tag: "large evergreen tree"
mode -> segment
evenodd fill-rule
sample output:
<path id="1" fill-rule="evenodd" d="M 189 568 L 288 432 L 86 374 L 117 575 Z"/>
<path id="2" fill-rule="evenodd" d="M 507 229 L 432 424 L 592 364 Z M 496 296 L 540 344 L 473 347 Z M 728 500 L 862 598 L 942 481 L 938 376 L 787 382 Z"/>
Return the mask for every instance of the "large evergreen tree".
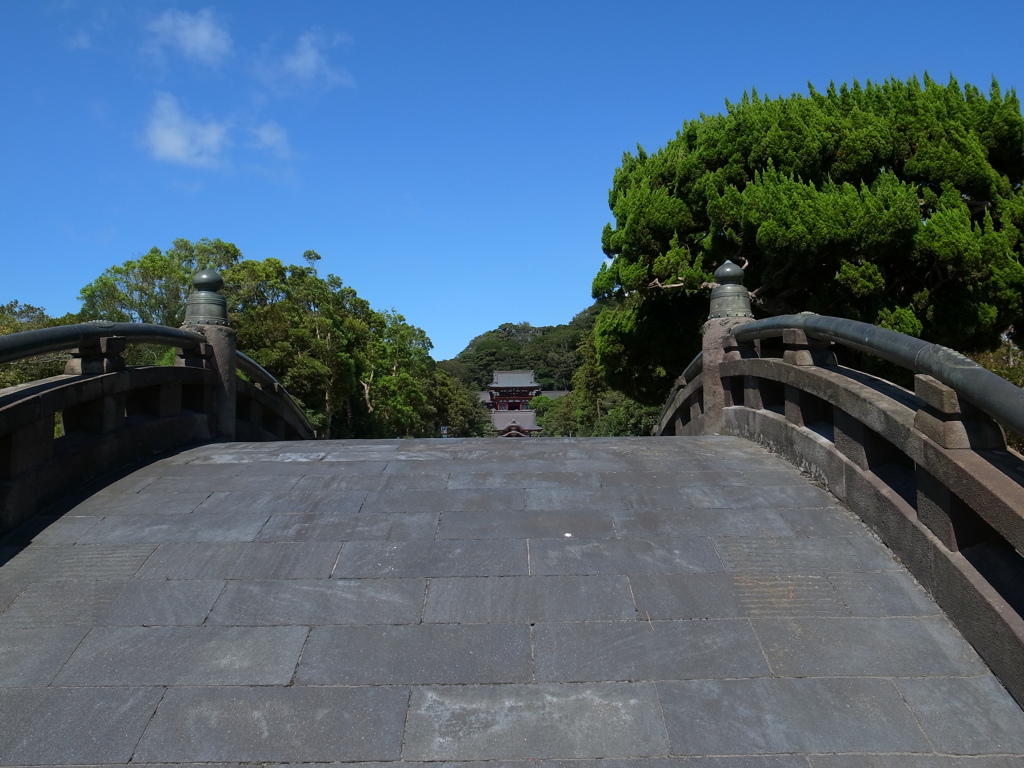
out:
<path id="1" fill-rule="evenodd" d="M 595 349 L 608 382 L 644 402 L 660 402 L 676 375 L 699 348 L 699 328 L 707 312 L 707 287 L 715 268 L 728 258 L 744 267 L 755 312 L 761 316 L 807 310 L 863 320 L 967 351 L 993 345 L 1024 313 L 1024 244 L 1024 120 L 1015 92 L 1002 93 L 994 80 L 987 98 L 975 86 L 933 82 L 926 74 L 924 80 L 871 82 L 769 100 L 753 92 L 720 114 L 686 122 L 673 140 L 656 153 L 625 154 L 608 199 L 616 224 L 606 226 L 602 241 L 608 259 L 594 280 L 594 296 L 611 300 L 595 325 Z"/>

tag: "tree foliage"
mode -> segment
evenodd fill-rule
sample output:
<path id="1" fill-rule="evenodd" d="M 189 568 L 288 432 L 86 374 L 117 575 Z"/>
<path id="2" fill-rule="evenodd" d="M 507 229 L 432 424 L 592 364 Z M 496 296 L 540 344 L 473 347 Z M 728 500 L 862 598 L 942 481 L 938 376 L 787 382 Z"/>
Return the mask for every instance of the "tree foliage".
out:
<path id="1" fill-rule="evenodd" d="M 304 406 L 322 437 L 439 437 L 441 425 L 447 426 L 452 437 L 480 434 L 479 413 L 474 394 L 439 370 L 428 354 L 432 346 L 425 333 L 394 311 L 376 311 L 336 275 L 320 276 L 316 266 L 321 257 L 313 251 L 304 252 L 304 265 L 289 265 L 272 258 L 261 261 L 242 260 L 224 272 L 230 314 L 240 347 L 276 376 Z"/>
<path id="2" fill-rule="evenodd" d="M 807 310 L 866 321 L 963 350 L 992 346 L 1024 313 L 1024 268 L 1021 264 L 1024 223 L 1024 122 L 1015 92 L 1002 93 L 994 80 L 987 97 L 973 85 L 939 84 L 926 77 L 861 84 L 772 99 L 751 93 L 722 113 L 685 122 L 675 138 L 655 154 L 627 153 L 614 175 L 609 202 L 616 223 L 606 225 L 601 242 L 608 258 L 593 281 L 594 296 L 610 302 L 595 325 L 595 352 L 610 384 L 650 404 L 663 398 L 671 382 L 699 346 L 698 329 L 707 312 L 706 286 L 715 268 L 729 258 L 744 267 L 756 314 L 768 315 Z"/>
<path id="3" fill-rule="evenodd" d="M 316 267 L 321 257 L 313 251 L 304 252 L 302 265 L 287 264 L 277 259 L 245 260 L 235 244 L 204 239 L 194 243 L 179 238 L 167 252 L 154 247 L 144 255 L 108 269 L 81 290 L 82 310 L 78 315 L 53 320 L 42 309 L 14 302 L 0 307 L 0 334 L 94 319 L 128 322 L 148 322 L 177 327 L 183 322 L 185 303 L 195 272 L 212 267 L 222 273 L 231 324 L 236 330 L 238 347 L 270 371 L 302 405 L 321 437 L 438 437 L 443 425 L 453 437 L 483 435 L 486 413 L 473 392 L 437 366 L 429 354 L 432 345 L 426 334 L 395 311 L 377 311 L 335 275 L 320 276 Z M 66 354 L 25 361 L 0 367 L 0 388 L 61 372 Z M 130 364 L 152 364 L 167 356 L 166 348 L 131 345 L 125 355 Z"/>
<path id="4" fill-rule="evenodd" d="M 618 391 L 610 389 L 606 383 L 595 353 L 594 335 L 592 330 L 582 338 L 578 350 L 580 364 L 572 376 L 572 390 L 561 398 L 553 399 L 542 396 L 533 399 L 529 406 L 538 411 L 538 424 L 543 427 L 545 436 L 648 436 L 660 412 L 660 407 L 644 405 Z"/>
<path id="5" fill-rule="evenodd" d="M 60 351 L 0 365 L 0 389 L 35 380 L 61 374 L 69 355 Z M 60 318 L 54 318 L 47 315 L 44 309 L 15 301 L 0 305 L 0 335 L 4 335 L 77 322 L 76 316 L 67 316 Z"/>
<path id="6" fill-rule="evenodd" d="M 241 260 L 241 251 L 233 244 L 205 238 L 193 243 L 185 239 L 177 239 L 166 252 L 155 247 L 140 257 L 109 268 L 95 280 L 82 288 L 79 298 L 82 302 L 80 314 L 83 318 L 109 321 L 153 323 L 173 327 L 180 326 L 184 318 L 185 304 L 193 276 L 203 269 L 216 269 L 222 274 Z"/>

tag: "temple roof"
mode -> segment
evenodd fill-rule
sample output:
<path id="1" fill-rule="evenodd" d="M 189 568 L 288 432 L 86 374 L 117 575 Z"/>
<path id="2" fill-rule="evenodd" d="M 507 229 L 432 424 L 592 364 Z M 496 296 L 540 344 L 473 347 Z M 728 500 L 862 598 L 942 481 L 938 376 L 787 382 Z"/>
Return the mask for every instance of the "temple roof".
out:
<path id="1" fill-rule="evenodd" d="M 510 371 L 494 371 L 493 377 L 494 379 L 488 387 L 493 388 L 514 387 L 517 388 L 539 388 L 539 386 L 534 380 L 534 371 L 530 370 L 512 370 Z"/>
<path id="2" fill-rule="evenodd" d="M 492 424 L 495 430 L 502 432 L 510 428 L 513 428 L 521 432 L 528 432 L 539 431 L 542 429 L 536 425 L 536 415 L 535 411 L 527 410 L 520 410 L 516 411 L 493 411 L 491 414 Z"/>

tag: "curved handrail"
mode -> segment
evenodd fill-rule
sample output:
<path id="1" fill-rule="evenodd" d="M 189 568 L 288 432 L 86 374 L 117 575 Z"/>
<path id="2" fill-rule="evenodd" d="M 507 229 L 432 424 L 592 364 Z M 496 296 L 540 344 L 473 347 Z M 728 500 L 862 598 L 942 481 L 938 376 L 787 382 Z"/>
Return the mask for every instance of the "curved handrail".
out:
<path id="1" fill-rule="evenodd" d="M 682 374 L 683 380 L 688 383 L 691 381 L 703 372 L 703 352 L 699 352 L 688 365 Z"/>
<path id="2" fill-rule="evenodd" d="M 0 363 L 10 362 L 50 352 L 81 348 L 97 344 L 101 338 L 115 336 L 128 338 L 134 343 L 152 343 L 191 349 L 206 341 L 205 337 L 198 333 L 154 324 L 94 321 L 84 323 L 31 330 L 0 336 Z"/>
<path id="3" fill-rule="evenodd" d="M 311 433 L 315 434 L 315 429 L 304 412 L 287 390 L 274 376 L 257 362 L 241 351 L 236 351 L 236 364 L 237 368 L 261 384 L 269 384 L 273 388 L 279 388 L 284 397 L 283 401 L 289 409 Z"/>
<path id="4" fill-rule="evenodd" d="M 201 333 L 154 324 L 99 321 L 90 322 L 31 330 L 0 336 L 0 363 L 12 362 L 50 352 L 77 349 L 97 344 L 101 338 L 124 337 L 132 343 L 148 343 L 193 350 L 208 339 Z M 313 435 L 315 430 L 304 411 L 275 377 L 254 360 L 240 351 L 236 351 L 236 367 L 259 383 L 283 394 L 282 401 L 297 421 Z"/>
<path id="5" fill-rule="evenodd" d="M 801 330 L 810 337 L 834 342 L 877 356 L 918 373 L 928 374 L 953 389 L 972 405 L 1019 434 L 1024 434 L 1024 391 L 954 350 L 887 329 L 854 320 L 805 313 L 797 315 L 785 315 L 752 322 L 734 328 L 732 334 L 737 341 L 744 342 L 782 335 L 785 330 Z"/>

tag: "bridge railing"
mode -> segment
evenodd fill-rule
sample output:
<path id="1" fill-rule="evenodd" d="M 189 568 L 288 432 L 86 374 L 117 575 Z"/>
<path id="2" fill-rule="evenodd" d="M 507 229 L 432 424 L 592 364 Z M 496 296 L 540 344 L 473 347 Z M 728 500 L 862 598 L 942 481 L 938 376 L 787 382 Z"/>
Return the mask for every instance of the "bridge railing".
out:
<path id="1" fill-rule="evenodd" d="M 234 349 L 234 332 L 227 326 L 225 310 L 222 321 L 193 312 L 182 329 L 149 324 L 94 322 L 34 330 L 0 337 L 0 364 L 56 351 L 71 351 L 64 374 L 0 390 L 0 533 L 8 531 L 52 503 L 105 474 L 168 450 L 215 440 L 265 441 L 314 438 L 314 431 L 304 413 L 275 378 L 252 359 Z M 157 344 L 178 349 L 173 366 L 126 366 L 122 354 L 129 343 Z M 197 282 L 195 297 L 216 282 L 207 275 L 207 283 Z M 207 304 L 220 305 L 206 296 Z"/>
<path id="2" fill-rule="evenodd" d="M 1024 435 L 1024 391 L 952 350 L 867 324 L 806 313 L 753 321 L 739 268 L 729 263 L 718 271 L 702 352 L 675 385 L 655 430 L 655 435 L 730 434 L 753 440 L 778 453 L 820 482 L 871 526 L 933 596 L 1020 703 L 1024 704 L 1024 477 L 1022 456 L 1008 449 L 999 422 Z M 914 373 L 914 391 L 838 363 L 833 346 L 840 345 L 890 361 Z"/>

